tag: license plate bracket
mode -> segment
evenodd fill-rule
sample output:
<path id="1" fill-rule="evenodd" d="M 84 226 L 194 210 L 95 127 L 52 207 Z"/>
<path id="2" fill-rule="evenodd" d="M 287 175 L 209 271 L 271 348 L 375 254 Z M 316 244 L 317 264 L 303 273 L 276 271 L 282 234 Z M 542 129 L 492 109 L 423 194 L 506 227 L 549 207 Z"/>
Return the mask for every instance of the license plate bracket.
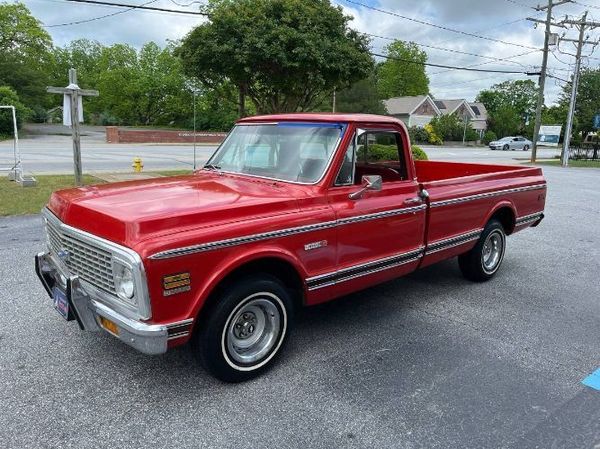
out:
<path id="1" fill-rule="evenodd" d="M 52 296 L 54 307 L 57 311 L 65 320 L 69 321 L 73 319 L 67 295 L 68 294 L 56 286 L 52 290 Z"/>

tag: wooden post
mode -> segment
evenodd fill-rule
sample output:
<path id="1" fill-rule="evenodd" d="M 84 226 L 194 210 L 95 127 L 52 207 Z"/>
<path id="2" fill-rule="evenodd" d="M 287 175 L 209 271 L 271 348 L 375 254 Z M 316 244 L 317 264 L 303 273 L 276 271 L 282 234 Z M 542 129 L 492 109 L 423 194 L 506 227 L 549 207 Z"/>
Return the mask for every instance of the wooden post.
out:
<path id="1" fill-rule="evenodd" d="M 65 95 L 69 96 L 70 113 L 73 147 L 74 170 L 75 182 L 77 186 L 82 186 L 82 173 L 81 152 L 80 137 L 79 114 L 79 96 L 99 96 L 98 90 L 88 90 L 80 89 L 77 83 L 77 74 L 75 69 L 71 68 L 69 71 L 69 85 L 65 88 L 51 87 L 47 87 L 47 92 Z"/>

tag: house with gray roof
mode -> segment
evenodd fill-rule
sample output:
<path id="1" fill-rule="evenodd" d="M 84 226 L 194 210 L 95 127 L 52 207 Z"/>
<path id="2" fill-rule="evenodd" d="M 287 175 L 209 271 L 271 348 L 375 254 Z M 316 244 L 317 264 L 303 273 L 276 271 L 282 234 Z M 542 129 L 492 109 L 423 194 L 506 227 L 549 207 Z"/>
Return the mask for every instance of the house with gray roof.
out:
<path id="1" fill-rule="evenodd" d="M 389 115 L 393 116 L 403 121 L 407 127 L 415 126 L 422 127 L 429 123 L 433 117 L 441 115 L 441 112 L 435 104 L 432 98 L 428 95 L 397 97 L 383 101 Z"/>
<path id="2" fill-rule="evenodd" d="M 413 126 L 422 127 L 431 121 L 434 117 L 449 114 L 455 114 L 462 120 L 467 119 L 481 138 L 487 129 L 487 111 L 482 103 L 476 102 L 469 102 L 464 99 L 435 99 L 428 95 L 417 96 L 397 97 L 388 99 L 384 101 L 388 114 L 400 119 L 409 127 Z"/>

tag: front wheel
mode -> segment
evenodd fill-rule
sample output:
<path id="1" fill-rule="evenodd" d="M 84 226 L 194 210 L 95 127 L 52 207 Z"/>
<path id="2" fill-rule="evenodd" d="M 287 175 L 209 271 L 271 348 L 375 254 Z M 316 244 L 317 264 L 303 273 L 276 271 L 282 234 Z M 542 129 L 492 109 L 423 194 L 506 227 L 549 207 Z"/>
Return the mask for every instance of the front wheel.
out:
<path id="1" fill-rule="evenodd" d="M 506 236 L 502 224 L 497 220 L 493 219 L 488 222 L 474 248 L 458 257 L 459 266 L 464 277 L 472 281 L 479 282 L 487 281 L 493 277 L 498 270 L 504 258 L 506 242 Z"/>
<path id="2" fill-rule="evenodd" d="M 508 151 L 509 149 L 509 144 L 508 146 L 507 144 L 503 146 L 503 151 Z"/>
<path id="3" fill-rule="evenodd" d="M 227 382 L 240 382 L 256 377 L 271 365 L 282 348 L 288 334 L 293 306 L 291 296 L 277 278 L 265 274 L 248 276 L 236 280 L 232 286 L 224 289 L 216 300 L 212 308 L 206 311 L 207 315 L 199 324 L 199 328 L 194 337 L 193 350 L 205 368 L 218 379 Z"/>

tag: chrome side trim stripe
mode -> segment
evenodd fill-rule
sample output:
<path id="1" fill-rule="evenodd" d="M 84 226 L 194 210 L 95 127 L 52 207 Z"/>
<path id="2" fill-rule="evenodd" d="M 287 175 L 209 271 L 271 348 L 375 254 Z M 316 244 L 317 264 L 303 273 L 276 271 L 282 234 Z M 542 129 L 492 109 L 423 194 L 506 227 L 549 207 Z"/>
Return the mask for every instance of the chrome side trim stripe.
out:
<path id="1" fill-rule="evenodd" d="M 428 245 L 426 250 L 425 255 L 429 255 L 440 251 L 448 249 L 479 239 L 480 236 L 483 229 L 477 229 L 472 231 L 445 239 L 439 240 L 433 242 Z"/>
<path id="2" fill-rule="evenodd" d="M 353 217 L 314 224 L 256 234 L 195 245 L 159 252 L 150 256 L 150 259 L 163 259 L 224 248 L 275 238 L 279 238 L 297 234 L 315 231 L 364 221 L 417 212 L 426 209 L 427 206 L 424 204 L 419 206 L 396 209 Z"/>
<path id="3" fill-rule="evenodd" d="M 337 220 L 337 225 L 342 225 L 382 218 L 416 212 L 426 209 L 427 206 L 425 204 L 417 206 L 404 208 L 375 213 L 354 217 L 345 218 Z"/>
<path id="4" fill-rule="evenodd" d="M 517 218 L 515 223 L 517 226 L 534 222 L 543 217 L 543 213 L 542 211 L 534 213 L 524 216 Z"/>
<path id="5" fill-rule="evenodd" d="M 454 198 L 446 200 L 436 201 L 432 202 L 430 206 L 433 208 L 437 207 L 441 207 L 454 204 L 486 198 L 497 196 L 509 193 L 514 193 L 527 191 L 534 190 L 546 189 L 546 183 L 542 184 L 538 184 L 530 186 L 508 189 L 501 190 L 478 194 L 461 197 Z"/>
<path id="6" fill-rule="evenodd" d="M 360 277 L 400 266 L 420 259 L 423 255 L 424 246 L 417 249 L 361 264 L 356 265 L 340 270 L 305 279 L 309 291 L 326 287 Z"/>
<path id="7" fill-rule="evenodd" d="M 168 337 L 168 340 L 170 340 L 183 337 L 188 336 L 194 320 L 192 318 L 184 320 L 177 322 L 171 323 L 166 325 Z"/>

